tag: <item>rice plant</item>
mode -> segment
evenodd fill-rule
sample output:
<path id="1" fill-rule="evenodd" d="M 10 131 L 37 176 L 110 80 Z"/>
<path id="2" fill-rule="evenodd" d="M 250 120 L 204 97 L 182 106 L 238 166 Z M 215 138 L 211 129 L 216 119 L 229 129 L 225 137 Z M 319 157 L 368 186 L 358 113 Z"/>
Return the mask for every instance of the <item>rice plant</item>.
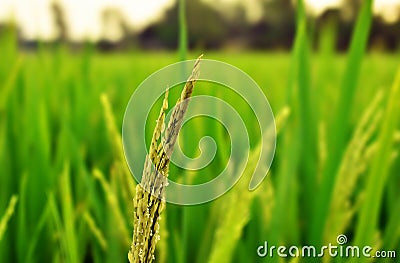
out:
<path id="1" fill-rule="evenodd" d="M 400 251 L 400 219 L 399 170 L 400 130 L 399 117 L 399 55 L 367 51 L 366 46 L 370 30 L 372 1 L 364 1 L 356 22 L 349 52 L 337 55 L 330 44 L 337 31 L 333 26 L 326 28 L 325 48 L 318 52 L 311 49 L 310 20 L 306 17 L 303 2 L 298 0 L 296 35 L 291 55 L 283 52 L 245 51 L 241 52 L 207 51 L 208 58 L 229 62 L 247 72 L 259 85 L 268 98 L 275 115 L 279 133 L 274 161 L 267 179 L 253 192 L 247 192 L 246 182 L 239 181 L 227 194 L 209 203 L 187 207 L 170 204 L 164 209 L 158 230 L 161 238 L 155 247 L 142 248 L 142 256 L 151 261 L 153 254 L 158 262 L 305 262 L 308 258 L 260 258 L 256 249 L 266 241 L 272 245 L 298 246 L 335 244 L 338 234 L 346 234 L 349 245 L 369 245 L 375 250 Z M 132 199 L 140 192 L 127 166 L 121 143 L 121 126 L 125 107 L 132 92 L 149 74 L 162 67 L 194 55 L 181 45 L 180 55 L 175 52 L 130 51 L 122 54 L 103 54 L 89 46 L 80 53 L 74 53 L 63 47 L 53 50 L 41 49 L 37 52 L 21 52 L 17 46 L 17 31 L 12 28 L 0 29 L 0 47 L 2 51 L 0 69 L 0 262 L 127 262 L 127 253 L 132 243 L 135 215 Z M 170 174 L 180 174 L 179 180 L 210 179 L 214 170 L 223 169 L 229 156 L 228 137 L 224 127 L 209 119 L 194 119 L 183 126 L 180 139 L 184 150 L 194 157 L 199 153 L 197 139 L 209 134 L 215 138 L 218 150 L 209 170 L 195 172 L 170 166 Z M 192 94 L 205 94 L 221 98 L 236 106 L 241 105 L 241 100 L 217 85 L 198 82 Z M 351 262 L 352 258 L 337 258 L 323 257 L 323 262 Z M 375 258 L 358 258 L 355 262 L 381 262 Z M 253 127 L 251 111 L 242 115 Z M 150 152 L 157 152 L 164 131 Z M 140 258 L 140 250 L 133 249 L 131 259 Z M 251 153 L 256 155 L 258 143 L 251 144 Z M 152 124 L 158 117 L 156 112 L 149 115 Z M 168 96 L 173 97 L 175 91 L 171 89 Z M 148 158 L 158 159 L 157 154 Z"/>
<path id="2" fill-rule="evenodd" d="M 193 91 L 194 86 L 199 74 L 200 56 L 196 61 L 192 72 L 184 87 L 180 97 L 171 114 L 170 122 L 165 130 L 165 112 L 168 107 L 168 90 L 166 91 L 163 103 L 153 134 L 148 155 L 146 156 L 141 183 L 136 186 L 136 193 L 134 201 L 135 212 L 134 221 L 134 229 L 132 245 L 128 255 L 130 263 L 151 262 L 155 259 L 155 248 L 157 243 L 160 238 L 159 227 L 159 220 L 161 220 L 161 214 L 165 206 L 165 188 L 168 184 L 167 179 L 169 171 L 169 157 L 171 155 L 183 122 L 183 117 L 185 113 Z"/>

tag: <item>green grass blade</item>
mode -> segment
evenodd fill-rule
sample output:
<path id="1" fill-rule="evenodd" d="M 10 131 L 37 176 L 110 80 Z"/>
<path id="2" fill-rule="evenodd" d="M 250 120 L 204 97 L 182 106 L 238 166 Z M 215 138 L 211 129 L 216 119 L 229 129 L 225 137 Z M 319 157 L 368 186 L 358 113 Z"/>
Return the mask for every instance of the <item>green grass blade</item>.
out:
<path id="1" fill-rule="evenodd" d="M 46 229 L 51 218 L 50 217 L 50 202 L 48 202 L 36 226 L 32 236 L 29 240 L 27 245 L 28 249 L 27 252 L 25 251 L 22 252 L 20 260 L 22 262 L 34 262 L 36 261 L 34 257 L 35 249 L 37 248 L 40 238 L 42 238 L 44 229 Z M 46 257 L 50 258 L 51 254 Z M 26 240 L 26 237 L 23 238 Z"/>
<path id="2" fill-rule="evenodd" d="M 67 262 L 80 262 L 78 242 L 76 233 L 75 224 L 75 220 L 76 216 L 74 210 L 74 204 L 71 189 L 70 176 L 70 172 L 69 165 L 66 164 L 63 172 L 60 179 L 61 199 L 62 217 L 64 232 L 64 236 L 60 238 L 65 239 L 66 248 L 66 252 Z"/>
<path id="3" fill-rule="evenodd" d="M 179 52 L 180 60 L 186 60 L 187 58 L 187 50 L 188 46 L 187 33 L 187 29 L 186 8 L 186 0 L 179 0 L 178 4 L 179 20 Z"/>
<path id="4" fill-rule="evenodd" d="M 400 70 L 399 70 L 389 96 L 387 106 L 385 110 L 384 117 L 378 138 L 378 148 L 374 159 L 371 164 L 371 168 L 368 176 L 366 188 L 366 194 L 358 219 L 354 244 L 362 246 L 373 244 L 373 239 L 377 226 L 380 210 L 386 179 L 388 175 L 391 162 L 391 158 L 393 146 L 393 139 L 398 123 L 398 114 L 399 109 L 398 104 L 400 100 Z"/>
<path id="5" fill-rule="evenodd" d="M 57 243 L 56 247 L 56 251 L 54 253 L 54 261 L 57 262 L 61 261 L 64 262 L 69 262 L 69 260 L 65 257 L 68 253 L 68 247 L 66 239 L 64 237 L 64 232 L 62 220 L 59 212 L 57 207 L 57 203 L 55 195 L 51 192 L 48 196 L 49 207 L 52 225 L 51 225 L 53 232 L 53 234 L 55 238 Z"/>
<path id="6" fill-rule="evenodd" d="M 383 244 L 382 248 L 385 249 L 394 249 L 397 243 L 398 245 L 400 238 L 400 225 L 398 221 L 400 217 L 400 201 L 398 197 L 395 205 L 391 208 L 391 212 L 383 237 Z"/>
<path id="7" fill-rule="evenodd" d="M 4 234 L 7 229 L 7 226 L 9 221 L 13 215 L 15 210 L 15 206 L 16 206 L 18 200 L 18 196 L 17 195 L 13 195 L 10 199 L 8 206 L 5 212 L 0 221 L 0 243 L 2 239 Z"/>
<path id="8" fill-rule="evenodd" d="M 5 111 L 6 107 L 6 104 L 9 99 L 10 94 L 12 90 L 15 86 L 16 81 L 22 65 L 23 60 L 23 56 L 19 56 L 17 60 L 15 62 L 10 72 L 6 81 L 2 86 L 0 90 L 0 113 Z"/>
<path id="9" fill-rule="evenodd" d="M 29 245 L 29 241 L 26 238 L 27 234 L 28 235 L 27 231 L 28 225 L 26 218 L 27 208 L 27 191 L 28 174 L 24 174 L 19 184 L 20 201 L 18 207 L 18 225 L 16 233 L 18 242 L 17 247 L 17 259 L 21 262 L 25 260 L 24 254 L 28 249 Z"/>
<path id="10" fill-rule="evenodd" d="M 298 97 L 299 137 L 301 138 L 300 149 L 299 167 L 300 171 L 299 180 L 303 182 L 302 187 L 299 198 L 301 203 L 306 203 L 313 199 L 310 195 L 316 187 L 316 171 L 315 167 L 316 157 L 316 130 L 315 117 L 313 113 L 317 107 L 317 103 L 311 101 L 311 87 L 310 64 L 309 46 L 307 32 L 307 19 L 303 0 L 297 0 L 297 27 L 296 31 L 294 68 L 296 66 L 296 75 L 295 82 L 297 83 L 298 91 Z M 302 220 L 306 222 L 310 222 L 310 218 L 312 214 L 312 207 L 307 205 L 302 207 L 304 211 Z M 310 227 L 306 224 L 306 228 Z"/>
<path id="11" fill-rule="evenodd" d="M 352 220 L 357 208 L 352 200 L 352 196 L 359 191 L 357 188 L 362 178 L 359 178 L 365 171 L 372 158 L 371 149 L 374 149 L 377 144 L 373 139 L 375 137 L 381 121 L 383 111 L 381 108 L 383 97 L 383 93 L 380 89 L 371 103 L 366 109 L 357 125 L 350 141 L 346 149 L 337 174 L 333 191 L 333 197 L 330 206 L 329 215 L 325 224 L 324 244 L 334 243 L 339 233 L 345 233 Z"/>
<path id="12" fill-rule="evenodd" d="M 297 21 L 296 36 L 292 53 L 287 92 L 287 103 L 291 107 L 292 111 L 287 128 L 280 138 L 277 145 L 277 151 L 285 153 L 279 160 L 278 171 L 276 174 L 275 188 L 276 192 L 275 199 L 275 205 L 273 210 L 268 240 L 276 244 L 280 244 L 286 241 L 295 243 L 299 242 L 299 235 L 296 226 L 298 219 L 296 198 L 299 198 L 299 193 L 296 188 L 298 178 L 296 178 L 302 160 L 307 165 L 310 156 L 306 150 L 309 146 L 302 147 L 303 141 L 311 139 L 310 135 L 311 125 L 309 107 L 309 89 L 308 54 L 305 9 L 304 11 L 303 1 L 299 0 L 297 3 Z M 302 185 L 307 189 L 312 188 L 313 182 L 313 173 L 305 171 L 311 166 L 305 165 L 302 166 L 305 183 Z M 291 211 L 293 213 L 290 217 L 286 216 L 282 219 L 282 215 L 286 213 L 288 204 L 294 205 Z M 302 201 L 307 203 L 307 196 L 311 193 L 308 189 L 302 192 Z M 271 262 L 277 262 L 278 258 L 271 258 Z M 303 215 L 311 213 L 307 211 Z"/>
<path id="13" fill-rule="evenodd" d="M 328 145 L 329 156 L 324 171 L 321 184 L 315 204 L 311 225 L 310 242 L 315 245 L 321 244 L 323 230 L 329 208 L 326 204 L 330 203 L 335 177 L 346 143 L 346 137 L 350 131 L 350 113 L 352 109 L 350 108 L 353 103 L 363 56 L 365 51 L 370 29 L 372 18 L 372 0 L 364 1 L 358 17 L 352 38 L 348 59 L 339 95 L 339 100 L 337 105 L 337 109 L 331 130 L 332 134 L 329 138 Z"/>

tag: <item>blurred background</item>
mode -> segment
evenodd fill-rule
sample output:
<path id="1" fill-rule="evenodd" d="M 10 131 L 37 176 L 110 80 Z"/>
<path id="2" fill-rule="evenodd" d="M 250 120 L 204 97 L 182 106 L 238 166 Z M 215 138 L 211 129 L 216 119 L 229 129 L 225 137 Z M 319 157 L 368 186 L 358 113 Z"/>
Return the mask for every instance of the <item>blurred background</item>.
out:
<path id="1" fill-rule="evenodd" d="M 207 59 L 222 60 L 240 68 L 252 77 L 263 90 L 275 114 L 278 136 L 275 158 L 267 178 L 256 191 L 248 192 L 247 187 L 260 150 L 254 115 L 243 99 L 223 87 L 215 88 L 212 83 L 198 83 L 194 95 L 206 94 L 223 99 L 238 110 L 250 131 L 251 157 L 242 178 L 234 188 L 218 199 L 205 204 L 185 207 L 168 204 L 161 221 L 161 239 L 157 246 L 155 262 L 400 262 L 400 185 L 398 153 L 400 149 L 399 105 L 400 97 L 400 0 L 394 0 L 245 0 L 151 0 L 147 1 L 105 0 L 70 1 L 60 0 L 0 0 L 0 262 L 128 262 L 127 255 L 132 240 L 133 198 L 136 184 L 126 164 L 121 141 L 121 128 L 125 108 L 136 87 L 154 71 L 177 61 L 195 58 L 203 52 Z M 196 183 L 212 180 L 229 162 L 229 132 L 217 122 L 208 118 L 196 118 L 184 125 L 179 138 L 183 151 L 191 158 L 199 155 L 198 141 L 206 134 L 214 138 L 218 147 L 216 156 L 209 166 L 196 172 L 171 165 L 170 174 L 174 180 Z M 294 246 L 337 244 L 337 236 L 346 234 L 348 245 L 370 245 L 374 251 L 386 251 L 391 258 L 311 257 L 283 258 L 257 255 L 257 248 L 262 244 Z M 146 132 L 149 142 L 161 99 L 153 107 Z M 181 90 L 171 88 L 170 105 L 174 104 Z"/>
<path id="2" fill-rule="evenodd" d="M 18 38 L 23 47 L 34 49 L 41 42 L 53 47 L 55 43 L 65 42 L 75 46 L 85 42 L 93 42 L 100 50 L 125 50 L 129 48 L 152 50 L 175 50 L 178 45 L 178 2 L 171 0 L 131 1 L 117 0 L 86 1 L 42 0 L 20 1 L 2 0 L 0 4 L 0 19 L 2 26 L 13 25 L 18 28 Z M 295 4 L 290 0 L 279 1 L 269 0 L 249 0 L 245 1 L 231 0 L 210 1 L 206 0 L 193 0 L 186 3 L 186 17 L 188 28 L 188 44 L 190 48 L 204 49 L 231 49 L 290 50 L 295 34 Z M 348 47 L 356 15 L 362 1 L 354 0 L 343 1 L 339 0 L 306 0 L 305 5 L 308 17 L 313 20 L 311 34 L 313 38 L 313 46 L 317 47 L 317 39 L 323 25 L 330 21 L 335 24 L 339 32 L 335 45 L 337 50 L 344 51 Z M 368 43 L 371 48 L 382 50 L 394 51 L 398 48 L 400 5 L 398 0 L 376 0 L 373 4 L 373 24 Z"/>

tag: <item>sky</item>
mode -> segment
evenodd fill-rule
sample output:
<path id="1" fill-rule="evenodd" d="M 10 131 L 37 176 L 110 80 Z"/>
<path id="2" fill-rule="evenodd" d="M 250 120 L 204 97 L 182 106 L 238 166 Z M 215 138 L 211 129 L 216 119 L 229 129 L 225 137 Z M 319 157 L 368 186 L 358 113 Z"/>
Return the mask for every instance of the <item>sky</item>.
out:
<path id="1" fill-rule="evenodd" d="M 68 32 L 70 39 L 78 41 L 86 39 L 91 40 L 97 40 L 106 34 L 103 29 L 101 15 L 103 10 L 108 7 L 112 7 L 119 10 L 131 28 L 135 30 L 140 30 L 150 23 L 160 18 L 167 8 L 172 6 L 176 0 L 65 0 L 0 0 L 0 21 L 14 21 L 18 24 L 22 34 L 25 38 L 30 39 L 40 38 L 49 40 L 54 39 L 57 35 L 50 10 L 51 2 L 59 2 L 64 8 L 68 25 Z M 389 22 L 394 21 L 399 18 L 399 9 L 393 8 L 393 6 L 400 5 L 400 0 L 374 0 L 374 12 L 380 14 L 383 18 Z M 305 0 L 309 11 L 316 15 L 322 12 L 325 8 L 339 6 L 342 0 Z M 254 18 L 261 16 L 259 5 L 261 0 L 218 0 L 219 2 L 227 4 L 239 4 L 244 5 L 247 11 Z M 123 35 L 115 28 L 108 33 L 111 38 L 117 39 Z M 202 0 L 209 3 L 215 2 L 211 0 Z"/>
<path id="2" fill-rule="evenodd" d="M 39 37 L 45 39 L 51 39 L 55 37 L 57 33 L 53 25 L 53 19 L 50 11 L 52 2 L 57 2 L 61 4 L 64 10 L 68 24 L 69 33 L 69 37 L 74 40 L 84 40 L 82 39 L 96 40 L 103 34 L 102 29 L 101 13 L 105 8 L 112 7 L 118 9 L 132 28 L 133 29 L 139 30 L 160 17 L 167 8 L 174 4 L 174 0 L 72 0 L 0 0 L 0 21 L 12 20 L 18 24 L 25 38 L 32 39 Z"/>

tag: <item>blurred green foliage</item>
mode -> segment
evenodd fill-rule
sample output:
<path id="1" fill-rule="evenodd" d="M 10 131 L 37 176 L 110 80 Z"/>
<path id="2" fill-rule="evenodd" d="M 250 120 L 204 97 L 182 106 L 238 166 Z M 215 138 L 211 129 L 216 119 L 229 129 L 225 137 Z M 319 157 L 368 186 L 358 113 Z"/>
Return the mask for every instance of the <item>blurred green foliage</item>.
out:
<path id="1" fill-rule="evenodd" d="M 400 148 L 399 118 L 400 74 L 394 82 L 399 62 L 398 55 L 377 53 L 364 54 L 370 7 L 366 1 L 357 25 L 349 55 L 336 55 L 331 44 L 334 29 L 327 27 L 327 33 L 321 37 L 321 53 L 311 53 L 304 10 L 299 6 L 297 16 L 297 34 L 292 54 L 257 52 L 206 52 L 206 58 L 222 60 L 237 66 L 249 74 L 263 89 L 276 115 L 279 134 L 274 163 L 269 176 L 257 190 L 248 193 L 246 177 L 224 196 L 207 204 L 188 207 L 169 205 L 162 217 L 161 240 L 157 248 L 157 262 L 239 262 L 287 261 L 279 258 L 259 258 L 255 250 L 266 241 L 275 245 L 335 244 L 338 234 L 346 234 L 350 244 L 370 245 L 377 249 L 400 251 L 400 209 L 399 176 L 400 168 L 397 155 Z M 133 91 L 151 72 L 176 61 L 178 54 L 134 51 L 112 54 L 101 54 L 88 44 L 82 52 L 73 52 L 61 45 L 52 51 L 42 48 L 32 53 L 18 50 L 16 33 L 11 27 L 0 32 L 1 61 L 0 68 L 0 221 L 4 231 L 0 239 L 0 262 L 126 262 L 132 233 L 133 198 L 135 183 L 125 163 L 120 134 L 124 109 Z M 218 152 L 211 169 L 200 171 L 201 176 L 212 177 L 215 170 L 226 165 L 229 148 L 225 130 L 211 120 L 195 120 L 183 128 L 180 138 L 188 155 L 198 155 L 197 139 L 207 134 L 217 138 Z M 222 89 L 214 89 L 200 83 L 194 95 L 206 93 L 228 100 L 232 105 L 241 105 L 238 98 L 232 98 Z M 172 166 L 170 174 L 177 174 L 177 180 L 200 176 Z M 325 262 L 341 262 L 347 259 L 324 258 Z M 252 143 L 253 154 L 257 153 L 258 147 L 256 142 Z M 254 162 L 250 162 L 245 174 L 251 170 Z M 188 53 L 187 58 L 195 58 L 198 54 Z M 157 109 L 150 119 L 156 120 Z"/>

